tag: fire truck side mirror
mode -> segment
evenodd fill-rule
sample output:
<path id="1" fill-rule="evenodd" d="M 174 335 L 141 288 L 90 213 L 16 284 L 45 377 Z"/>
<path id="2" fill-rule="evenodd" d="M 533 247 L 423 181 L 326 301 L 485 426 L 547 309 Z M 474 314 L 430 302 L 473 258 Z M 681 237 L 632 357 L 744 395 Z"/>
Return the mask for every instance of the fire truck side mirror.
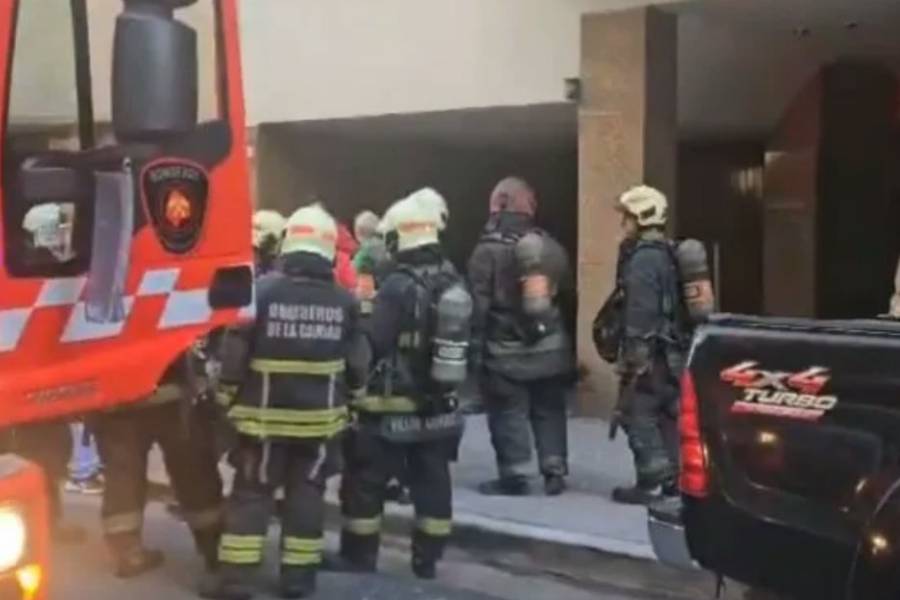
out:
<path id="1" fill-rule="evenodd" d="M 173 17 L 173 3 L 154 0 L 126 0 L 124 10 L 117 19 L 114 44 L 112 94 L 113 127 L 119 141 L 155 141 L 190 132 L 196 126 L 198 111 L 198 76 L 197 35 L 193 29 Z"/>

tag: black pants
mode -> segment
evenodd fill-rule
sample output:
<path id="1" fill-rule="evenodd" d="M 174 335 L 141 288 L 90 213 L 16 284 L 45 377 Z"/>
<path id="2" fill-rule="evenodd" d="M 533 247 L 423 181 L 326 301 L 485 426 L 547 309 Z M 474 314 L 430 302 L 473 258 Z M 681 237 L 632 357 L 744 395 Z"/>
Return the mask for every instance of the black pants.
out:
<path id="1" fill-rule="evenodd" d="M 416 527 L 413 537 L 413 561 L 435 563 L 441 558 L 451 532 L 452 514 L 452 490 L 449 464 L 454 455 L 456 439 L 404 444 L 389 442 L 372 431 L 362 428 L 350 432 L 345 439 L 344 454 L 346 463 L 341 492 L 342 509 L 344 520 L 341 542 L 341 555 L 355 564 L 368 568 L 374 568 L 377 562 L 385 492 L 388 481 L 405 465 L 416 516 Z"/>
<path id="2" fill-rule="evenodd" d="M 656 360 L 650 370 L 630 385 L 624 386 L 621 393 L 628 395 L 621 405 L 623 409 L 622 424 L 628 436 L 629 445 L 634 457 L 637 480 L 640 485 L 651 486 L 672 481 L 678 472 L 678 436 L 677 423 L 679 392 L 678 383 L 664 360 Z"/>
<path id="3" fill-rule="evenodd" d="M 139 539 L 143 524 L 143 514 L 147 496 L 147 477 L 148 455 L 154 443 L 160 446 L 175 495 L 184 512 L 185 519 L 199 541 L 220 532 L 222 520 L 222 483 L 218 469 L 211 420 L 202 408 L 192 408 L 186 419 L 182 404 L 176 401 L 162 404 L 129 408 L 99 415 L 94 420 L 99 452 L 105 468 L 105 488 L 101 510 L 104 532 L 114 548 L 119 544 L 132 544 Z"/>
<path id="4" fill-rule="evenodd" d="M 545 476 L 555 475 L 564 476 L 568 471 L 567 401 L 572 386 L 568 379 L 551 378 L 525 382 L 515 381 L 495 373 L 488 373 L 482 385 L 492 442 L 496 455 L 500 479 L 528 477 L 532 454 L 532 433 L 538 455 L 540 471 Z"/>
<path id="5" fill-rule="evenodd" d="M 283 486 L 285 490 L 282 519 L 281 560 L 283 580 L 288 584 L 318 570 L 322 560 L 325 504 L 323 496 L 327 479 L 339 470 L 340 447 L 338 441 L 299 441 L 295 443 L 262 443 L 254 439 L 241 436 L 230 460 L 237 470 L 234 486 L 227 505 L 225 530 L 218 553 L 225 580 L 246 583 L 253 578 L 255 569 L 262 563 L 266 533 L 274 507 L 273 495 L 276 489 Z"/>
<path id="6" fill-rule="evenodd" d="M 9 452 L 18 454 L 41 467 L 45 472 L 47 487 L 47 494 L 53 523 L 58 521 L 61 515 L 60 482 L 67 477 L 69 461 L 71 457 L 72 442 L 71 431 L 66 422 L 49 422 L 9 429 L 0 434 L 0 452 Z"/>

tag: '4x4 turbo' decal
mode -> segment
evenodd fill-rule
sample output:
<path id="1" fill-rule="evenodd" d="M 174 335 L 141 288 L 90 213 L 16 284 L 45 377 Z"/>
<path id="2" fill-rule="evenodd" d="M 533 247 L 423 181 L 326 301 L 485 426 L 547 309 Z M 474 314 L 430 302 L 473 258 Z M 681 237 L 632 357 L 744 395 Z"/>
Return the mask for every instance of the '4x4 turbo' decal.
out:
<path id="1" fill-rule="evenodd" d="M 837 396 L 820 394 L 831 379 L 829 369 L 821 367 L 812 367 L 804 371 L 795 373 L 759 369 L 756 361 L 746 361 L 721 371 L 722 381 L 742 390 L 742 397 L 732 405 L 730 412 L 740 414 L 761 414 L 806 420 L 817 420 L 837 405 L 838 400 Z"/>

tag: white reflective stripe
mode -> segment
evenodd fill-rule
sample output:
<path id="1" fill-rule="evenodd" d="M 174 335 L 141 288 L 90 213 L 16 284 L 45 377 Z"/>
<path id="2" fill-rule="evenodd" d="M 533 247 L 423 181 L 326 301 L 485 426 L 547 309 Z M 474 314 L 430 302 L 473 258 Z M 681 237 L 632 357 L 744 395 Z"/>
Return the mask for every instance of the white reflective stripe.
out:
<path id="1" fill-rule="evenodd" d="M 165 329 L 207 322 L 212 317 L 213 311 L 209 304 L 207 289 L 186 291 L 174 291 L 169 295 L 159 323 L 159 328 Z"/>
<path id="2" fill-rule="evenodd" d="M 139 296 L 159 295 L 172 293 L 175 289 L 176 284 L 180 273 L 180 269 L 176 268 L 170 269 L 152 270 L 144 272 L 137 294 Z"/>
<path id="3" fill-rule="evenodd" d="M 42 287 L 38 298 L 35 304 L 36 307 L 45 307 L 66 306 L 75 304 L 80 298 L 86 282 L 86 277 L 76 277 L 74 278 L 52 279 L 45 280 Z"/>
<path id="4" fill-rule="evenodd" d="M 121 334 L 127 322 L 134 304 L 134 297 L 127 297 L 123 299 L 125 318 L 119 322 L 109 323 L 95 323 L 86 319 L 85 303 L 81 302 L 72 307 L 71 314 L 60 341 L 64 343 L 86 341 L 114 337 Z"/>
<path id="5" fill-rule="evenodd" d="M 32 312 L 32 308 L 21 308 L 17 309 L 0 310 L 0 351 L 9 351 L 14 349 L 17 345 L 23 333 L 29 318 Z"/>

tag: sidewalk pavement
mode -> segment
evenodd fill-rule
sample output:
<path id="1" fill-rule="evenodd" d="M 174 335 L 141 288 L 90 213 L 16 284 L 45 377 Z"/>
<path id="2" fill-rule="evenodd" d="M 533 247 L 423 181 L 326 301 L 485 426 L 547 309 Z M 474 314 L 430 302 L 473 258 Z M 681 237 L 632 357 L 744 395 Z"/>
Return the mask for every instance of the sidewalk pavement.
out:
<path id="1" fill-rule="evenodd" d="M 616 505 L 610 498 L 613 487 L 633 481 L 631 457 L 623 433 L 614 441 L 607 440 L 608 423 L 598 419 L 571 418 L 569 422 L 570 444 L 570 466 L 569 489 L 563 496 L 550 498 L 543 495 L 543 483 L 534 464 L 533 496 L 520 498 L 484 497 L 477 492 L 477 484 L 496 477 L 495 459 L 484 415 L 469 416 L 458 463 L 454 465 L 454 528 L 461 533 L 482 533 L 576 549 L 587 549 L 642 559 L 654 559 L 647 531 L 645 508 Z M 407 528 L 412 518 L 412 508 L 389 503 L 386 509 L 389 520 L 400 521 L 400 525 Z M 163 484 L 168 480 L 157 453 L 151 463 L 151 481 Z M 327 497 L 330 504 L 336 505 L 339 482 L 336 478 L 329 486 Z"/>

